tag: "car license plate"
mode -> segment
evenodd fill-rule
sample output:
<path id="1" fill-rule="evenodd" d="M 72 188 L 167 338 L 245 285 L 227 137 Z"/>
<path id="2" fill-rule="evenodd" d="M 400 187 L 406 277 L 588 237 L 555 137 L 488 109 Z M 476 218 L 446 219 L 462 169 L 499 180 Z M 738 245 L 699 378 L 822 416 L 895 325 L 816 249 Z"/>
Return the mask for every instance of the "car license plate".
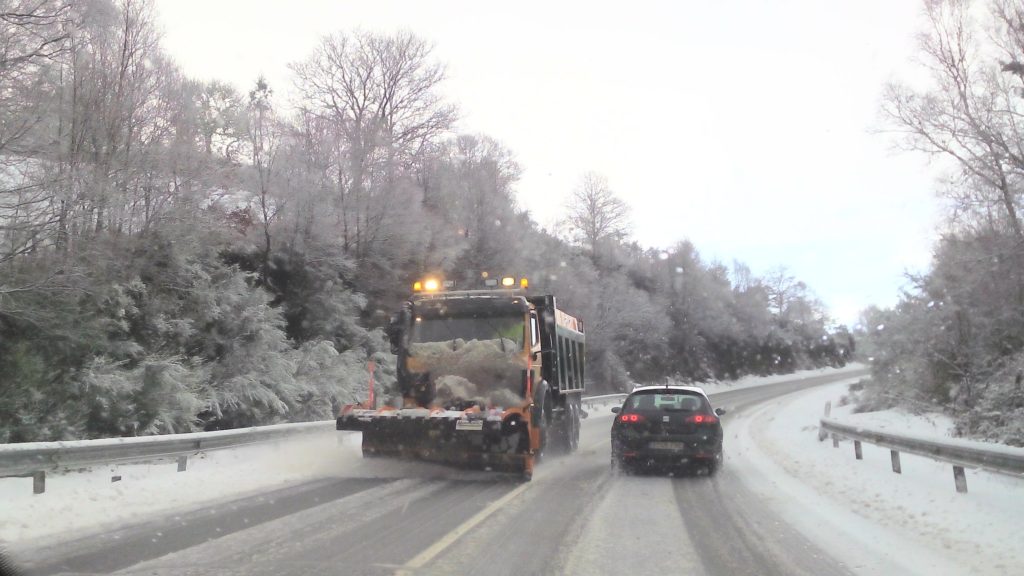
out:
<path id="1" fill-rule="evenodd" d="M 685 449 L 686 445 L 682 442 L 671 442 L 658 441 L 654 442 L 650 442 L 647 446 L 651 449 L 666 450 L 681 450 Z"/>
<path id="2" fill-rule="evenodd" d="M 456 430 L 477 431 L 482 431 L 484 422 L 481 420 L 460 420 L 456 422 Z"/>

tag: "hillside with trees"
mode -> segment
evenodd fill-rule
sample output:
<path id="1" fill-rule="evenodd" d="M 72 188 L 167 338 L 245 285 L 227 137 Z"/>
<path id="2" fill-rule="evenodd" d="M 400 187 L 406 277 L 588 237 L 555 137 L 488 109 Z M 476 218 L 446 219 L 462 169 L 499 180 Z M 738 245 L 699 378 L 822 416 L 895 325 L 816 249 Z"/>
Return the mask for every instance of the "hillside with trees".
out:
<path id="1" fill-rule="evenodd" d="M 562 306 L 585 321 L 588 331 L 588 386 L 594 392 L 625 390 L 634 382 L 728 378 L 844 363 L 854 348 L 846 328 L 835 330 L 810 289 L 781 268 L 760 278 L 743 265 L 705 261 L 688 241 L 663 249 L 643 248 L 630 239 L 629 207 L 600 173 L 582 174 L 556 230 L 544 230 L 515 199 L 521 167 L 496 137 L 462 131 L 456 105 L 439 95 L 446 75 L 430 44 L 410 33 L 340 32 L 323 38 L 311 54 L 292 65 L 296 97 L 284 102 L 262 77 L 243 90 L 219 81 L 189 79 L 161 47 L 152 4 L 144 0 L 0 0 L 0 442 L 159 434 L 332 418 L 338 406 L 365 398 L 367 361 L 376 360 L 380 385 L 392 383 L 395 366 L 381 329 L 417 278 L 432 272 L 456 279 L 475 277 L 485 270 L 528 275 L 533 290 L 556 294 Z M 956 250 L 986 251 L 1015 239 L 1011 229 L 966 240 Z M 1000 342 L 1024 341 L 1002 333 Z"/>
<path id="2" fill-rule="evenodd" d="M 864 315 L 868 354 L 873 358 L 876 385 L 869 398 L 870 406 L 903 405 L 922 410 L 939 408 L 955 415 L 961 433 L 1024 446 L 1024 233 L 1020 217 L 1024 171 L 1024 135 L 1020 121 L 1024 112 L 1024 9 L 1018 1 L 998 0 L 983 5 L 957 0 L 925 3 L 927 28 L 921 35 L 920 56 L 930 81 L 925 85 L 894 84 L 887 88 L 883 111 L 905 148 L 926 153 L 953 167 L 940 183 L 940 192 L 949 210 L 942 236 L 934 249 L 931 271 L 911 277 L 912 286 L 893 309 L 870 309 Z"/>

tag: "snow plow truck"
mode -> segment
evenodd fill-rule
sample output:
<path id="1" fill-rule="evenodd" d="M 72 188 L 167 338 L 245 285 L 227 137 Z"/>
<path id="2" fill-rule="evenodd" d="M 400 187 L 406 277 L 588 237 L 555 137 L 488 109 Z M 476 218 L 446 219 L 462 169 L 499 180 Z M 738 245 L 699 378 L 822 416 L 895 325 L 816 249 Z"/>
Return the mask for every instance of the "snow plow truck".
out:
<path id="1" fill-rule="evenodd" d="M 485 274 L 478 289 L 456 290 L 453 282 L 430 278 L 414 283 L 414 293 L 393 317 L 388 330 L 392 351 L 397 356 L 397 387 L 401 397 L 400 406 L 346 405 L 338 412 L 336 430 L 361 431 L 363 456 L 396 456 L 520 474 L 527 480 L 532 478 L 535 463 L 547 452 L 573 452 L 578 446 L 581 421 L 586 415 L 580 403 L 584 389 L 585 343 L 583 322 L 558 309 L 553 295 L 528 296 L 526 278 L 505 277 L 487 279 Z"/>

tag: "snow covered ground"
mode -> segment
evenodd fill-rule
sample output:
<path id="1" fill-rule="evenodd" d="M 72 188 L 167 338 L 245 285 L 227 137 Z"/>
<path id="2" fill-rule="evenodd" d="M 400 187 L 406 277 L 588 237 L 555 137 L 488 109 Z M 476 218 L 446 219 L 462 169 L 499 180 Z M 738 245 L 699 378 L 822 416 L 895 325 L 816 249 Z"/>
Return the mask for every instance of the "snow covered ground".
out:
<path id="1" fill-rule="evenodd" d="M 728 391 L 783 382 L 797 381 L 827 374 L 839 374 L 845 372 L 863 370 L 866 366 L 859 363 L 852 363 L 842 368 L 826 368 L 803 370 L 788 374 L 783 374 L 768 376 L 746 376 L 733 381 L 715 381 L 692 384 L 678 383 L 685 385 L 695 385 L 701 387 L 707 394 L 711 394 Z"/>
<path id="2" fill-rule="evenodd" d="M 199 503 L 239 496 L 335 472 L 361 460 L 357 433 L 346 434 L 341 446 L 335 431 L 322 434 L 309 434 L 277 442 L 211 452 L 189 459 L 187 472 L 178 473 L 174 460 L 144 464 L 123 464 L 64 474 L 47 474 L 45 494 L 33 495 L 31 478 L 0 478 L 0 540 L 15 545 L 46 542 L 46 537 L 59 533 L 121 525 L 143 519 L 150 513 L 190 509 Z M 111 482 L 112 476 L 121 476 L 121 481 Z M 59 522 L 45 520 L 59 518 Z"/>
<path id="3" fill-rule="evenodd" d="M 924 436 L 947 437 L 951 422 L 940 415 L 915 416 L 894 411 L 851 415 L 851 406 L 837 406 L 850 382 L 818 388 L 765 403 L 735 419 L 726 430 L 731 447 L 726 463 L 788 521 L 861 574 L 1001 574 L 1024 573 L 1024 480 L 978 471 L 967 471 L 969 494 L 956 493 L 950 465 L 902 453 L 902 474 L 892 473 L 889 450 L 863 444 L 863 461 L 855 460 L 851 442 L 843 441 L 836 449 L 829 440 L 818 442 L 817 428 L 827 400 L 833 403 L 832 417 Z"/>

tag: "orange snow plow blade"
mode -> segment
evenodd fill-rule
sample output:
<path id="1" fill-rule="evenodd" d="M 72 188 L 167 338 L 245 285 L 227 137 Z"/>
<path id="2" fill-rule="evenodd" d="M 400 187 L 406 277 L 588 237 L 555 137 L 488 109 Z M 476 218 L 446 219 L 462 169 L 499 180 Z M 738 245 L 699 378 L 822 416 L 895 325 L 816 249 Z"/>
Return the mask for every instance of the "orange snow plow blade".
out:
<path id="1" fill-rule="evenodd" d="M 460 411 L 420 408 L 395 409 L 390 407 L 375 410 L 349 405 L 342 409 L 336 421 L 336 430 L 362 431 L 362 449 L 364 456 L 388 456 L 417 459 L 453 465 L 523 474 L 527 479 L 532 476 L 534 458 L 529 431 L 529 411 L 521 408 L 484 411 L 472 410 Z"/>

